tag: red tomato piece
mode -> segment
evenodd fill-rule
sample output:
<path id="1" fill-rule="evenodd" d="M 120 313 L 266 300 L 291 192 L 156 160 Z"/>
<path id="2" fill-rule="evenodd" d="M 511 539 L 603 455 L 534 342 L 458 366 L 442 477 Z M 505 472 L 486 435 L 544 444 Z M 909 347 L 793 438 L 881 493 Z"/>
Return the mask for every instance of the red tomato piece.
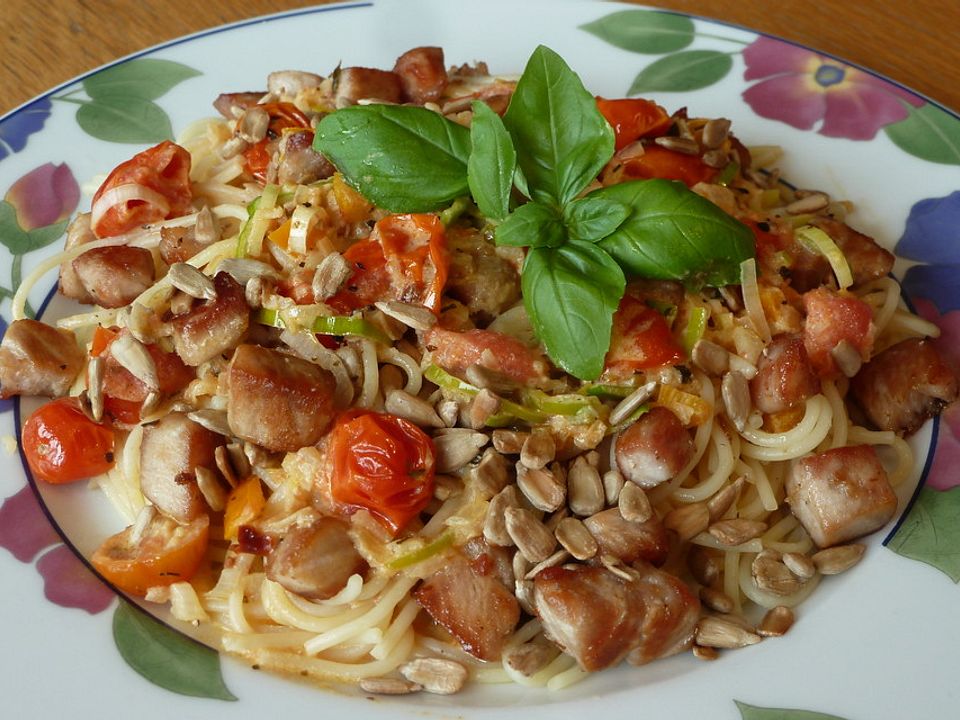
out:
<path id="1" fill-rule="evenodd" d="M 614 316 L 610 349 L 606 355 L 606 369 L 618 373 L 628 373 L 681 362 L 684 358 L 683 350 L 674 338 L 664 316 L 647 305 L 641 300 L 631 295 L 625 295 L 622 300 Z"/>
<path id="2" fill-rule="evenodd" d="M 704 164 L 699 156 L 686 154 L 670 150 L 655 144 L 645 145 L 643 154 L 629 159 L 624 163 L 624 175 L 629 179 L 652 179 L 656 178 L 681 181 L 690 188 L 700 182 L 709 182 L 717 175 L 719 171 Z"/>
<path id="3" fill-rule="evenodd" d="M 164 208 L 141 199 L 118 202 L 109 208 L 97 219 L 91 230 L 100 238 L 111 237 L 125 233 L 141 225 L 184 215 L 191 210 L 192 192 L 189 177 L 191 162 L 190 154 L 183 148 L 169 141 L 165 141 L 138 154 L 115 168 L 94 195 L 92 205 L 96 206 L 102 195 L 113 188 L 129 184 L 139 185 L 162 195 L 170 207 Z"/>
<path id="4" fill-rule="evenodd" d="M 830 351 L 842 341 L 847 341 L 860 353 L 865 362 L 872 348 L 874 331 L 871 308 L 865 302 L 849 294 L 835 292 L 826 288 L 818 288 L 803 294 L 802 301 L 807 315 L 803 331 L 803 341 L 811 363 L 820 377 L 838 377 L 840 373 Z"/>
<path id="5" fill-rule="evenodd" d="M 394 536 L 421 512 L 433 496 L 435 457 L 432 440 L 414 424 L 393 415 L 354 410 L 343 414 L 337 420 L 331 435 L 330 451 L 333 463 L 332 495 L 335 500 L 353 509 L 364 508 L 371 512 Z"/>
<path id="6" fill-rule="evenodd" d="M 376 223 L 372 236 L 380 241 L 395 294 L 400 299 L 410 299 L 411 294 L 418 301 L 435 312 L 439 312 L 441 298 L 448 274 L 448 260 L 444 227 L 438 216 L 431 214 L 400 214 L 387 216 Z"/>
<path id="7" fill-rule="evenodd" d="M 177 582 L 189 580 L 198 570 L 203 560 L 209 542 L 209 517 L 204 513 L 187 525 L 181 526 L 168 517 L 156 514 L 135 540 L 132 526 L 108 538 L 95 552 L 91 559 L 93 565 L 106 580 L 121 590 L 133 595 L 144 596 L 149 588 L 170 585 Z"/>
<path id="8" fill-rule="evenodd" d="M 248 173 L 262 182 L 266 180 L 266 172 L 271 158 L 270 143 L 280 138 L 285 130 L 294 129 L 304 129 L 310 127 L 309 119 L 294 105 L 290 103 L 280 102 L 278 103 L 265 103 L 259 106 L 269 114 L 270 118 L 266 137 L 248 148 L 244 153 L 245 169 Z"/>
<path id="9" fill-rule="evenodd" d="M 326 302 L 338 312 L 347 312 L 367 306 L 386 296 L 390 286 L 390 280 L 386 267 L 386 262 L 381 245 L 375 240 L 365 240 L 350 246 L 343 254 L 344 258 L 355 266 L 355 271 L 344 287 Z"/>
<path id="10" fill-rule="evenodd" d="M 613 128 L 615 132 L 615 151 L 620 150 L 638 139 L 646 137 L 652 138 L 665 134 L 672 124 L 672 119 L 664 108 L 649 100 L 637 98 L 611 99 L 598 98 L 596 100 L 598 108 Z"/>
<path id="11" fill-rule="evenodd" d="M 474 329 L 463 332 L 457 332 L 434 326 L 424 337 L 425 344 L 431 349 L 433 362 L 451 374 L 462 377 L 469 366 L 476 364 L 501 373 L 524 385 L 536 384 L 544 375 L 543 363 L 539 354 L 515 338 L 495 331 Z"/>
<path id="12" fill-rule="evenodd" d="M 33 476 L 50 483 L 57 484 L 67 483 L 101 474 L 114 466 L 114 431 L 89 419 L 82 411 L 77 400 L 73 398 L 61 398 L 41 406 L 27 419 L 22 431 L 22 446 Z"/>

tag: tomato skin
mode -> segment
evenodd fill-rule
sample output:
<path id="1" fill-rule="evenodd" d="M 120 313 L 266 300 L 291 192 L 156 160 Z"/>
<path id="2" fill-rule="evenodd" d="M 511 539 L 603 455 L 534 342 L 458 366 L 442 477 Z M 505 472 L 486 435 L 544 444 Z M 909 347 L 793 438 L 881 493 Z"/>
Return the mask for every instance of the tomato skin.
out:
<path id="1" fill-rule="evenodd" d="M 413 423 L 392 415 L 353 409 L 339 416 L 332 432 L 330 449 L 333 465 L 331 489 L 333 498 L 349 508 L 366 508 L 394 536 L 421 512 L 433 496 L 435 456 L 432 440 Z"/>
<path id="2" fill-rule="evenodd" d="M 191 165 L 191 157 L 185 149 L 169 141 L 165 141 L 136 155 L 118 166 L 112 171 L 93 197 L 93 206 L 106 191 L 118 186 L 133 183 L 146 187 L 162 195 L 169 204 L 169 210 L 165 212 L 159 207 L 143 201 L 113 206 L 107 210 L 92 229 L 99 238 L 111 237 L 125 233 L 141 225 L 184 215 L 191 210 L 192 192 L 189 177 Z"/>
<path id="3" fill-rule="evenodd" d="M 646 137 L 655 137 L 665 134 L 672 124 L 672 119 L 664 108 L 649 100 L 638 98 L 608 99 L 597 97 L 596 100 L 598 109 L 615 131 L 615 151 L 619 151 L 636 140 Z"/>
<path id="4" fill-rule="evenodd" d="M 92 564 L 105 579 L 119 589 L 133 595 L 144 597 L 150 587 L 167 586 L 177 582 L 189 580 L 198 570 L 205 555 L 209 539 L 209 516 L 202 514 L 188 525 L 179 526 L 171 519 L 158 515 L 153 518 L 136 543 L 132 542 L 132 526 L 108 538 L 95 552 L 91 559 Z"/>
<path id="5" fill-rule="evenodd" d="M 670 150 L 655 144 L 645 145 L 643 154 L 629 159 L 624 164 L 624 176 L 629 179 L 652 179 L 656 178 L 679 181 L 691 187 L 700 182 L 709 182 L 715 178 L 719 171 L 704 164 L 699 156 L 686 154 Z"/>
<path id="6" fill-rule="evenodd" d="M 684 358 L 683 350 L 674 338 L 664 317 L 640 299 L 628 294 L 624 296 L 614 316 L 610 348 L 606 358 L 606 369 L 615 373 L 628 373 L 682 362 Z"/>
<path id="7" fill-rule="evenodd" d="M 245 162 L 244 167 L 248 173 L 262 182 L 266 181 L 266 173 L 271 157 L 269 143 L 279 138 L 286 129 L 307 129 L 311 126 L 309 120 L 294 104 L 283 102 L 276 102 L 258 105 L 270 115 L 270 121 L 266 137 L 248 148 L 244 153 Z"/>
<path id="8" fill-rule="evenodd" d="M 62 484 L 98 475 L 110 469 L 114 464 L 114 433 L 110 428 L 94 422 L 85 416 L 75 398 L 62 398 L 43 405 L 28 418 L 22 430 L 22 444 L 28 463 L 34 476 L 49 483 Z"/>

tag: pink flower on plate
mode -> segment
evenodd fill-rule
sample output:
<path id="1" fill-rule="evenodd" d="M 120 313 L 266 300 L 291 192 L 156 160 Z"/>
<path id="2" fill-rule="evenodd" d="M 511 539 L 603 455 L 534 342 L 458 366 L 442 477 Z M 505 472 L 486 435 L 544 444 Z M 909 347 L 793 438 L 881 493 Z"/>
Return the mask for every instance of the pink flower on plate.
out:
<path id="1" fill-rule="evenodd" d="M 63 607 L 82 609 L 91 614 L 96 614 L 105 610 L 113 601 L 115 594 L 95 576 L 71 550 L 63 544 L 44 513 L 31 487 L 27 486 L 0 504 L 0 546 L 10 551 L 17 560 L 29 564 L 39 556 L 36 568 L 44 579 L 44 593 L 48 600 Z"/>
<path id="2" fill-rule="evenodd" d="M 920 106 L 925 102 L 911 93 L 887 81 L 836 60 L 779 40 L 761 36 L 743 51 L 746 67 L 744 80 L 759 80 L 743 92 L 743 98 L 759 116 L 784 122 L 800 130 L 811 130 L 819 124 L 817 132 L 823 136 L 859 140 L 870 140 L 885 126 L 906 119 L 909 111 L 907 105 Z"/>
<path id="3" fill-rule="evenodd" d="M 28 231 L 60 223 L 69 217 L 78 204 L 80 193 L 79 187 L 67 164 L 46 163 L 25 174 L 10 187 L 5 196 L 5 201 L 15 209 L 18 224 L 22 230 Z"/>

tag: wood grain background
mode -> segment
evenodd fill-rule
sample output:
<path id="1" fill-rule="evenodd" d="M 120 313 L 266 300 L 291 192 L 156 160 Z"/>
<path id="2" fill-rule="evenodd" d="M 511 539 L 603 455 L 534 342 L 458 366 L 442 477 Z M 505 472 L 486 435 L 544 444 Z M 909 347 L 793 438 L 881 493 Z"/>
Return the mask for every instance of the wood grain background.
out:
<path id="1" fill-rule="evenodd" d="M 0 0 L 0 116 L 51 87 L 107 62 L 182 35 L 258 15 L 321 4 L 316 0 L 107 0 Z M 647 0 L 644 4 L 693 13 L 768 32 L 836 55 L 884 74 L 955 110 L 960 110 L 960 2 L 954 0 L 705 0 Z M 448 0 L 480 3 L 484 0 Z"/>

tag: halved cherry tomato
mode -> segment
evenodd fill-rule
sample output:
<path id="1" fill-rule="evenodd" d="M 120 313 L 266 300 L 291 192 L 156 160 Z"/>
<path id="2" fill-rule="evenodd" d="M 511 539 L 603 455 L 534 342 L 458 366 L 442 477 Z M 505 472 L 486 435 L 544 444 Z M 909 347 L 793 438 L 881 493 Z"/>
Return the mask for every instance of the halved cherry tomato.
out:
<path id="1" fill-rule="evenodd" d="M 667 132 L 672 124 L 672 119 L 664 108 L 649 100 L 637 98 L 607 99 L 596 97 L 597 107 L 613 128 L 615 132 L 615 150 L 618 151 L 642 137 L 657 137 Z"/>
<path id="2" fill-rule="evenodd" d="M 647 305 L 642 300 L 631 295 L 625 295 L 613 319 L 611 343 L 606 359 L 606 368 L 616 373 L 631 372 L 682 362 L 684 357 L 682 349 L 673 336 L 664 316 Z"/>
<path id="3" fill-rule="evenodd" d="M 294 105 L 290 103 L 280 102 L 278 103 L 265 103 L 259 106 L 269 114 L 270 120 L 266 137 L 248 148 L 244 153 L 245 163 L 245 170 L 260 181 L 265 181 L 267 168 L 269 164 L 271 155 L 268 145 L 280 137 L 284 130 L 298 128 L 302 129 L 310 127 L 309 119 Z"/>
<path id="4" fill-rule="evenodd" d="M 240 527 L 253 521 L 263 511 L 265 500 L 261 483 L 258 477 L 252 476 L 232 489 L 228 497 L 224 515 L 224 539 L 236 541 Z"/>
<path id="5" fill-rule="evenodd" d="M 330 450 L 333 463 L 332 495 L 335 500 L 353 509 L 366 508 L 394 536 L 422 511 L 433 496 L 435 456 L 432 440 L 414 424 L 396 416 L 359 410 L 343 413 L 337 420 L 332 432 Z"/>
<path id="6" fill-rule="evenodd" d="M 97 571 L 109 582 L 121 590 L 133 595 L 144 596 L 149 588 L 170 585 L 177 582 L 189 580 L 198 570 L 203 560 L 209 541 L 209 517 L 204 513 L 187 525 L 180 525 L 170 519 L 157 513 L 135 539 L 132 526 L 108 538 L 95 552 L 91 560 Z"/>
<path id="7" fill-rule="evenodd" d="M 141 199 L 125 201 L 114 205 L 105 211 L 91 229 L 100 238 L 110 237 L 127 232 L 141 225 L 184 215 L 191 210 L 192 192 L 189 177 L 191 165 L 191 157 L 185 149 L 169 141 L 165 141 L 138 154 L 115 168 L 96 192 L 91 203 L 94 207 L 105 192 L 122 185 L 133 184 L 140 185 L 162 195 L 170 207 L 163 208 Z"/>
<path id="8" fill-rule="evenodd" d="M 819 288 L 803 294 L 803 306 L 807 315 L 803 330 L 804 345 L 812 365 L 820 377 L 838 377 L 840 372 L 830 351 L 842 341 L 850 343 L 860 354 L 863 359 L 867 361 L 873 342 L 872 310 L 865 302 L 848 293 L 835 292 L 826 288 Z"/>
<path id="9" fill-rule="evenodd" d="M 439 312 L 441 297 L 448 275 L 448 260 L 444 227 L 438 216 L 431 214 L 399 214 L 386 217 L 376 223 L 372 236 L 380 241 L 394 291 L 399 299 L 414 299 L 435 312 Z"/>
<path id="10" fill-rule="evenodd" d="M 700 182 L 709 182 L 717 175 L 719 171 L 704 164 L 699 156 L 676 152 L 654 144 L 645 145 L 643 154 L 630 158 L 624 165 L 624 175 L 630 179 L 649 179 L 656 178 L 680 181 L 691 187 Z"/>
<path id="11" fill-rule="evenodd" d="M 110 469 L 114 464 L 114 433 L 110 428 L 94 422 L 84 414 L 75 398 L 62 398 L 43 405 L 28 418 L 22 430 L 22 445 L 30 468 L 34 476 L 49 483 L 62 484 L 98 475 Z"/>

